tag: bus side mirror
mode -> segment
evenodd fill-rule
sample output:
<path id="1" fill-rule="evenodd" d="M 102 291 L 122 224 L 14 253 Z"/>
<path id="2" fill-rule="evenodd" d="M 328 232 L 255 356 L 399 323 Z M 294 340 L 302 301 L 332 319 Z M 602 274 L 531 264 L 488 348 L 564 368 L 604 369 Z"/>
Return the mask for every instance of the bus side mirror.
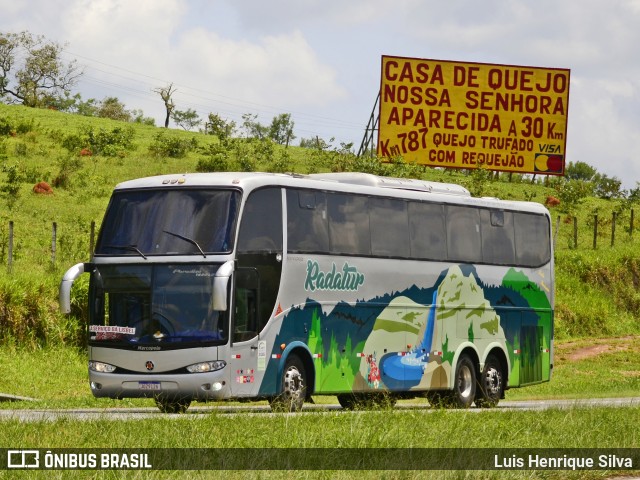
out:
<path id="1" fill-rule="evenodd" d="M 228 307 L 227 301 L 228 297 L 228 284 L 234 269 L 234 261 L 228 261 L 221 266 L 217 271 L 214 277 L 213 290 L 213 309 L 219 311 L 227 311 Z"/>
<path id="2" fill-rule="evenodd" d="M 71 312 L 71 300 L 70 298 L 71 288 L 75 280 L 86 271 L 90 271 L 84 263 L 78 263 L 69 269 L 64 275 L 59 288 L 59 304 L 61 313 L 67 314 Z"/>

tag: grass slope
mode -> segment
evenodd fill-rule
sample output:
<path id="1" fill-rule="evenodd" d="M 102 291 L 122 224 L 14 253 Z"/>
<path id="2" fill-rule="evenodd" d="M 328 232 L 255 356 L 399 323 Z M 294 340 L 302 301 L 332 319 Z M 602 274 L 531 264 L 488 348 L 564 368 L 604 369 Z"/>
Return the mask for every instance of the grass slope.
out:
<path id="1" fill-rule="evenodd" d="M 503 175 L 497 180 L 481 170 L 473 173 L 425 169 L 396 164 L 385 167 L 375 160 L 358 159 L 336 148 L 319 151 L 269 144 L 239 143 L 233 154 L 221 152 L 217 138 L 200 133 L 183 131 L 0 104 L 0 262 L 0 343 L 14 342 L 30 344 L 82 342 L 78 320 L 62 318 L 56 311 L 57 285 L 63 272 L 71 265 L 89 258 L 90 226 L 93 221 L 99 226 L 113 186 L 124 180 L 156 174 L 194 172 L 199 163 L 226 156 L 228 168 L 251 168 L 264 171 L 285 166 L 298 173 L 350 169 L 378 172 L 385 170 L 394 175 L 414 175 L 425 179 L 463 184 L 476 194 L 541 202 L 556 193 L 552 186 L 555 180 L 534 183 L 520 175 Z M 556 338 L 615 336 L 640 333 L 640 293 L 640 261 L 637 256 L 640 234 L 631 230 L 631 212 L 634 205 L 626 201 L 586 198 L 581 203 L 561 206 L 552 211 L 556 241 Z M 54 184 L 53 195 L 35 195 L 31 189 L 39 180 Z M 12 271 L 8 271 L 8 244 L 9 222 L 13 222 L 14 241 Z M 167 146 L 173 141 L 192 146 L 175 159 Z M 81 146 L 90 141 L 99 154 L 83 157 Z M 52 256 L 52 222 L 58 224 L 55 263 Z M 598 214 L 598 248 L 593 250 L 593 222 Z M 574 214 L 577 219 L 578 247 L 574 248 Z M 615 246 L 610 246 L 615 214 Z M 80 291 L 77 295 L 79 313 L 82 296 Z"/>

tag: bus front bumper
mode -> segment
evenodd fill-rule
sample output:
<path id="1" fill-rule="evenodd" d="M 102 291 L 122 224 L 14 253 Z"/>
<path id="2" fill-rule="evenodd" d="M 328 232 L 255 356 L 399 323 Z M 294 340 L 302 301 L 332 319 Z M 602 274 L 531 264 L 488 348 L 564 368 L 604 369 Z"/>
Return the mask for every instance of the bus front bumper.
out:
<path id="1" fill-rule="evenodd" d="M 97 398 L 112 398 L 116 399 L 129 398 L 155 398 L 160 397 L 186 399 L 200 401 L 229 399 L 230 393 L 229 382 L 223 370 L 204 373 L 157 375 L 104 373 L 89 371 L 89 380 L 92 393 Z"/>

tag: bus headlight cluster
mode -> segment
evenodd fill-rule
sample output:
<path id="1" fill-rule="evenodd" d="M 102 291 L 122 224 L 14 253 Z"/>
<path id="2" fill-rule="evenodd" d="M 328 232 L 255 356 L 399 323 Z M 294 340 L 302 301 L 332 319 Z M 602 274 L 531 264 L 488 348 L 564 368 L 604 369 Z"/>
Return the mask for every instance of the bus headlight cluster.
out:
<path id="1" fill-rule="evenodd" d="M 217 360 L 215 361 L 211 361 L 203 362 L 191 365 L 186 367 L 190 373 L 201 373 L 210 372 L 222 369 L 226 366 L 226 362 L 221 360 Z"/>
<path id="2" fill-rule="evenodd" d="M 112 365 L 106 363 L 94 361 L 89 361 L 89 369 L 92 371 L 103 373 L 111 373 L 115 371 L 116 367 Z"/>

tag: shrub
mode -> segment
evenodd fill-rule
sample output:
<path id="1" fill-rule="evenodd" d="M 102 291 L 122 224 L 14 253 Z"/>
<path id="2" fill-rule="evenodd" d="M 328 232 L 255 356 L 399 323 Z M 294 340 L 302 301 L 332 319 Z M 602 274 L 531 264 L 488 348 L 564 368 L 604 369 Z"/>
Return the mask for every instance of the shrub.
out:
<path id="1" fill-rule="evenodd" d="M 123 152 L 135 149 L 133 141 L 135 134 L 135 130 L 130 127 L 115 127 L 110 131 L 103 129 L 95 131 L 90 127 L 84 127 L 80 129 L 78 133 L 74 134 L 65 135 L 62 140 L 61 145 L 71 153 L 78 153 L 87 150 L 92 152 L 92 154 L 106 156 L 110 157 L 121 156 Z"/>
<path id="2" fill-rule="evenodd" d="M 35 121 L 32 117 L 31 119 L 21 121 L 16 127 L 16 133 L 22 135 L 35 131 Z"/>
<path id="3" fill-rule="evenodd" d="M 159 132 L 154 137 L 153 143 L 149 147 L 149 152 L 157 157 L 182 158 L 186 156 L 187 153 L 195 149 L 198 145 L 197 141 L 194 136 L 189 140 L 176 137 L 169 137 L 163 132 Z"/>
<path id="4" fill-rule="evenodd" d="M 210 144 L 205 151 L 208 155 L 206 157 L 199 160 L 196 167 L 196 171 L 201 172 L 213 172 L 228 171 L 230 166 L 230 158 L 229 151 L 223 144 Z"/>
<path id="5" fill-rule="evenodd" d="M 0 117 L 0 135 L 5 136 L 9 136 L 13 130 L 11 125 L 7 119 L 3 117 Z"/>
<path id="6" fill-rule="evenodd" d="M 60 169 L 58 175 L 53 179 L 52 183 L 54 187 L 63 188 L 65 189 L 70 187 L 71 181 L 71 175 L 76 172 L 81 168 L 82 164 L 80 160 L 76 157 L 62 157 L 58 162 Z"/>
<path id="7" fill-rule="evenodd" d="M 14 151 L 16 156 L 18 156 L 23 157 L 27 155 L 27 146 L 25 143 L 21 142 L 15 145 Z"/>

